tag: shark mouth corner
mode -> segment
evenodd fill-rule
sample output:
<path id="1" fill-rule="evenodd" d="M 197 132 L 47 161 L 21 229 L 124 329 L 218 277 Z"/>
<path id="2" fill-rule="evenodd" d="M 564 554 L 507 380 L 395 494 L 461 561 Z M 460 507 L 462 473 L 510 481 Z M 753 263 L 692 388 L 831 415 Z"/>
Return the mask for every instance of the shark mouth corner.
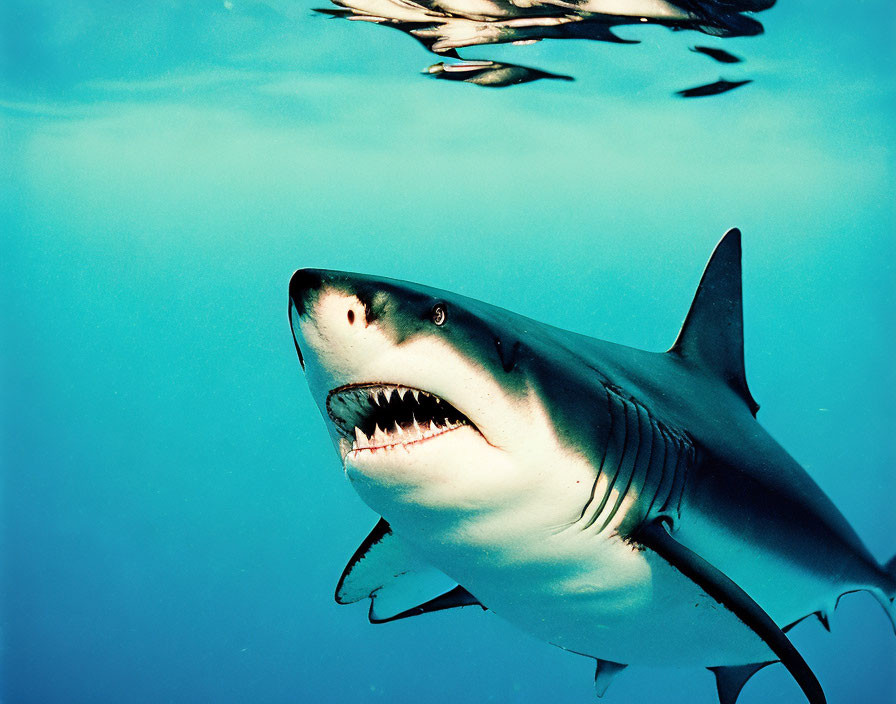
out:
<path id="1" fill-rule="evenodd" d="M 340 442 L 344 457 L 351 453 L 370 452 L 408 447 L 465 426 L 479 432 L 475 425 L 463 414 L 443 399 L 429 392 L 400 385 L 380 383 L 364 383 L 341 386 L 329 392 L 326 402 L 327 412 L 344 441 Z"/>

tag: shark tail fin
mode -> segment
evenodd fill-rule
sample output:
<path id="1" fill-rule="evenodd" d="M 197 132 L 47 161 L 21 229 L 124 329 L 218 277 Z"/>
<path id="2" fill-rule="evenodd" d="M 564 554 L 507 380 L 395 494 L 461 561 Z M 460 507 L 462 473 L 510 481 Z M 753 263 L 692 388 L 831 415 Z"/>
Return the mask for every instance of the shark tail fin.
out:
<path id="1" fill-rule="evenodd" d="M 741 232 L 735 227 L 724 235 L 716 247 L 705 269 L 693 301 L 678 337 L 669 352 L 694 364 L 720 379 L 740 396 L 755 417 L 759 407 L 747 387 L 744 364 L 741 264 Z"/>

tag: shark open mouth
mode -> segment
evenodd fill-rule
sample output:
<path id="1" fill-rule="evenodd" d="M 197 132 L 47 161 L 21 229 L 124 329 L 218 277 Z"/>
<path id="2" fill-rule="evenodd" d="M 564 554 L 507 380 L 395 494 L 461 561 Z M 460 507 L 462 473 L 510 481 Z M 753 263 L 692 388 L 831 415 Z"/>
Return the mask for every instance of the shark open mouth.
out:
<path id="1" fill-rule="evenodd" d="M 347 385 L 330 391 L 326 403 L 328 413 L 341 434 L 351 441 L 351 451 L 388 449 L 412 445 L 457 429 L 463 426 L 468 426 L 479 432 L 469 419 L 443 399 L 429 392 L 398 385 L 369 383 Z"/>

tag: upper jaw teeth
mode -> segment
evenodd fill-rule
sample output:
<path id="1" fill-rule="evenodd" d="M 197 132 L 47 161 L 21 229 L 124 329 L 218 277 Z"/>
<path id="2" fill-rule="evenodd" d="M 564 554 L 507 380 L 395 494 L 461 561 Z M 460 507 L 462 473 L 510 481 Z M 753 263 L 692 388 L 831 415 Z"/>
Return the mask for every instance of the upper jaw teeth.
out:
<path id="1" fill-rule="evenodd" d="M 392 400 L 393 394 L 397 393 L 402 401 L 407 390 L 405 387 L 383 386 L 381 387 L 371 387 L 358 389 L 359 392 L 364 392 L 372 403 L 379 406 L 384 406 L 389 404 Z"/>
<path id="2" fill-rule="evenodd" d="M 456 415 L 457 411 L 437 396 L 425 391 L 395 384 L 361 384 L 339 388 L 331 392 L 327 399 L 327 408 L 337 427 L 344 436 L 340 442 L 344 454 L 364 450 L 372 451 L 402 447 L 451 431 L 466 423 L 465 419 Z"/>
<path id="3" fill-rule="evenodd" d="M 356 411 L 364 411 L 369 406 L 384 408 L 397 399 L 403 402 L 409 402 L 413 397 L 413 402 L 419 404 L 422 399 L 428 399 L 437 404 L 443 404 L 442 400 L 437 396 L 428 392 L 399 385 L 384 385 L 361 385 L 343 388 L 331 392 L 327 400 L 327 405 L 330 412 L 341 418 L 346 411 L 350 415 Z"/>

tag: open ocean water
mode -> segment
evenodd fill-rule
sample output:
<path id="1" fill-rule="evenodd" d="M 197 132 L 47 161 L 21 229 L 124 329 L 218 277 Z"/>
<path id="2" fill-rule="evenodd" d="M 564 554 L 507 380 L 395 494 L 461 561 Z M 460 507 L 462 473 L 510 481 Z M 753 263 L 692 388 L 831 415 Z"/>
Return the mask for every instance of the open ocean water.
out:
<path id="1" fill-rule="evenodd" d="M 317 14 L 304 1 L 140 2 L 5 0 L 0 7 L 0 349 L 2 410 L 2 592 L 0 699 L 5 704 L 215 702 L 592 702 L 593 663 L 531 638 L 491 613 L 466 608 L 372 627 L 363 605 L 336 606 L 332 591 L 346 561 L 377 519 L 346 482 L 298 364 L 287 319 L 287 284 L 294 269 L 310 266 L 359 271 L 447 288 L 574 331 L 659 352 L 673 342 L 711 249 L 729 226 L 743 229 L 746 365 L 760 420 L 825 490 L 881 561 L 896 553 L 896 289 L 896 13 L 890 1 L 779 3 L 759 14 L 765 34 L 725 39 L 648 24 L 614 29 L 639 45 L 560 40 L 465 49 L 461 56 L 520 64 L 571 77 L 497 89 L 434 79 L 419 72 L 442 59 L 394 29 Z M 834 704 L 896 702 L 896 639 L 880 606 L 867 594 L 845 596 L 827 634 L 813 619 L 790 633 Z M 603 701 L 711 704 L 717 700 L 710 672 L 631 667 L 616 679 Z M 762 671 L 744 688 L 741 704 L 801 702 L 801 693 L 780 664 Z M 685 99 L 675 92 L 721 79 L 753 82 L 718 96 Z M 696 44 L 723 49 L 746 60 L 729 66 L 688 50 Z"/>

